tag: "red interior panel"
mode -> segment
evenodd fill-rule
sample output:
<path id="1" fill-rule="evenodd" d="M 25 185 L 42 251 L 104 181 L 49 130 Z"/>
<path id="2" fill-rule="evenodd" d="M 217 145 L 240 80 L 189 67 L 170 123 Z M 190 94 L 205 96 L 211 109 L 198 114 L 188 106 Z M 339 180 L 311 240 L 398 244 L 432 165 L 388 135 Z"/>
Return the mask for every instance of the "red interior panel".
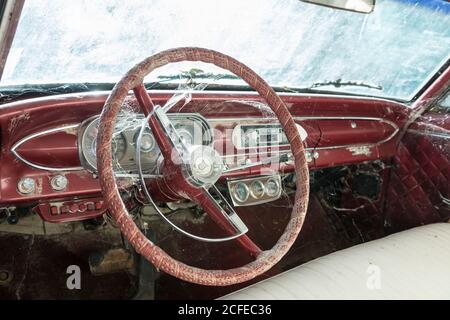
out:
<path id="1" fill-rule="evenodd" d="M 392 157 L 395 152 L 396 136 L 394 131 L 405 123 L 410 109 L 402 104 L 379 99 L 345 97 L 341 96 L 287 95 L 281 96 L 297 121 L 306 129 L 308 136 L 306 143 L 311 152 L 316 151 L 318 156 L 309 164 L 311 169 L 335 166 Z M 51 199 L 64 199 L 70 197 L 98 196 L 100 192 L 98 181 L 93 174 L 83 170 L 62 172 L 69 180 L 69 186 L 63 191 L 53 191 L 48 181 L 57 173 L 34 168 L 20 160 L 11 152 L 11 148 L 21 140 L 46 130 L 72 125 L 78 125 L 84 120 L 100 113 L 108 93 L 87 93 L 55 96 L 26 100 L 3 105 L 0 119 L 2 151 L 0 155 L 2 163 L 1 172 L 0 204 L 17 203 L 29 203 Z M 171 112 L 196 112 L 208 119 L 220 120 L 216 128 L 224 128 L 232 124 L 225 119 L 259 119 L 270 122 L 271 118 L 260 98 L 254 93 L 238 93 L 203 92 L 193 95 L 193 100 L 179 111 L 176 106 Z M 79 157 L 73 132 L 63 132 L 43 135 L 21 145 L 17 152 L 24 158 L 33 163 L 50 167 L 79 166 Z M 36 193 L 26 196 L 19 194 L 16 188 L 18 180 L 26 176 L 34 177 L 38 182 Z M 162 105 L 172 96 L 173 92 L 151 92 L 153 103 Z M 283 170 L 293 170 L 288 163 Z M 356 127 L 352 128 L 352 120 L 356 123 Z M 368 148 L 358 149 L 362 145 Z M 131 101 L 130 106 L 136 105 Z M 241 175 L 249 172 L 242 171 Z M 225 135 L 224 139 L 231 139 Z M 254 174 L 259 173 L 253 169 Z"/>
<path id="2" fill-rule="evenodd" d="M 399 147 L 398 152 L 394 159 L 394 169 L 392 173 L 386 206 L 386 218 L 391 231 L 394 232 L 419 225 L 448 220 L 450 216 L 450 183 L 450 148 L 448 130 L 450 126 L 450 121 L 446 113 L 433 113 L 429 112 L 420 117 L 417 121 L 410 126 Z"/>

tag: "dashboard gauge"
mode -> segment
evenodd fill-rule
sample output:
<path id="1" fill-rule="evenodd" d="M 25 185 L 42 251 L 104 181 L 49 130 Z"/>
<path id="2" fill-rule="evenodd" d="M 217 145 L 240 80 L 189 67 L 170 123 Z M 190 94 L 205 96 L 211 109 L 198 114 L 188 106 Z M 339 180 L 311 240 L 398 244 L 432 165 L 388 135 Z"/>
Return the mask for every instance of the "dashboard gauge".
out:
<path id="1" fill-rule="evenodd" d="M 179 136 L 183 143 L 187 145 L 193 145 L 194 143 L 194 139 L 191 133 L 188 129 L 181 127 L 176 129 Z"/>
<path id="2" fill-rule="evenodd" d="M 267 180 L 265 188 L 268 196 L 273 197 L 277 195 L 280 191 L 280 185 L 278 181 L 274 179 L 270 178 L 272 179 Z"/>
<path id="3" fill-rule="evenodd" d="M 242 182 L 240 182 L 236 184 L 233 189 L 233 194 L 236 199 L 240 202 L 244 202 L 248 199 L 249 195 L 249 190 L 248 186 L 244 183 Z"/>
<path id="4" fill-rule="evenodd" d="M 81 146 L 81 151 L 88 164 L 95 169 L 97 168 L 96 148 L 98 129 L 98 123 L 99 119 L 98 118 L 88 124 L 84 132 L 82 137 Z M 113 159 L 118 162 L 124 155 L 126 151 L 127 147 L 126 139 L 122 133 L 114 135 L 112 139 L 112 147 Z"/>
<path id="5" fill-rule="evenodd" d="M 149 132 L 144 132 L 142 135 L 141 140 L 140 151 L 144 153 L 148 153 L 154 150 L 156 145 L 156 141 L 153 135 Z M 137 142 L 139 135 L 139 130 L 135 135 L 134 140 L 136 148 L 138 146 Z"/>
<path id="6" fill-rule="evenodd" d="M 264 185 L 261 181 L 257 180 L 251 183 L 250 190 L 252 196 L 257 199 L 261 198 L 264 194 L 265 190 L 265 186 Z"/>

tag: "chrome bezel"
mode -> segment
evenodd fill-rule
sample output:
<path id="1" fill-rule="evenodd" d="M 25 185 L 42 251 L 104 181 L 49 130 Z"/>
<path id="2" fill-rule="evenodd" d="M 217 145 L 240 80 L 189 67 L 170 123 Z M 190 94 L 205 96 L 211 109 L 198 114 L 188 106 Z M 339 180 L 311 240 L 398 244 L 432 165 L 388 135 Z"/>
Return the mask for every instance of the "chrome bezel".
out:
<path id="1" fill-rule="evenodd" d="M 63 175 L 55 175 L 57 176 L 53 176 L 50 180 L 50 184 L 53 190 L 56 191 L 61 191 L 66 189 L 68 185 L 68 178 Z M 65 179 L 65 185 L 62 187 L 57 185 L 56 183 L 56 179 L 61 178 L 61 177 Z"/>
<path id="2" fill-rule="evenodd" d="M 250 184 L 250 188 L 249 186 L 251 196 L 256 199 L 261 199 L 264 195 L 266 191 L 265 184 L 263 183 L 259 180 L 255 180 Z M 253 186 L 256 184 L 259 184 L 262 190 L 259 195 L 255 194 Z"/>
<path id="3" fill-rule="evenodd" d="M 274 197 L 280 194 L 281 192 L 281 187 L 280 183 L 277 179 L 271 178 L 270 178 L 266 181 L 265 186 L 265 193 L 270 197 Z M 276 192 L 272 193 L 274 194 L 269 193 L 269 189 L 268 186 L 270 182 L 274 182 L 277 187 Z"/>
<path id="4" fill-rule="evenodd" d="M 234 199 L 239 202 L 241 203 L 245 203 L 248 199 L 250 195 L 250 190 L 248 186 L 243 182 L 238 182 L 233 186 L 232 190 Z M 238 194 L 236 190 L 238 186 L 243 186 L 246 192 L 246 194 L 245 199 L 241 199 L 238 195 Z"/>
<path id="5" fill-rule="evenodd" d="M 154 150 L 157 145 L 156 141 L 152 133 L 146 132 L 148 133 L 143 133 L 142 137 L 141 138 L 141 143 L 142 141 L 142 139 L 147 136 L 151 138 L 152 140 L 152 147 L 147 150 L 143 150 L 142 148 L 142 142 L 141 144 L 141 149 L 140 151 L 144 153 L 148 153 Z M 137 131 L 133 139 L 135 144 L 137 143 L 137 136 L 139 135 L 139 131 L 138 133 Z"/>
<path id="6" fill-rule="evenodd" d="M 29 195 L 35 192 L 36 190 L 36 180 L 30 177 L 24 177 L 20 179 L 17 184 L 17 192 L 23 195 Z M 22 186 L 25 180 L 30 180 L 33 182 L 33 186 L 32 190 L 24 190 Z"/>

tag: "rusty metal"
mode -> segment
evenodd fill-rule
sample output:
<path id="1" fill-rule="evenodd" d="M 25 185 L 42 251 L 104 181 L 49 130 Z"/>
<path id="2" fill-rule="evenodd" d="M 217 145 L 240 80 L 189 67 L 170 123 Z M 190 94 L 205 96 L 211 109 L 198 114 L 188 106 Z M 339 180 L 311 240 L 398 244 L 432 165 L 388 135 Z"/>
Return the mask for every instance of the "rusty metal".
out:
<path id="1" fill-rule="evenodd" d="M 118 248 L 105 251 L 99 252 L 94 253 L 89 256 L 89 265 L 91 273 L 95 275 L 100 275 L 121 272 L 125 270 L 130 272 L 134 272 L 136 265 L 135 260 L 132 253 L 122 248 Z"/>

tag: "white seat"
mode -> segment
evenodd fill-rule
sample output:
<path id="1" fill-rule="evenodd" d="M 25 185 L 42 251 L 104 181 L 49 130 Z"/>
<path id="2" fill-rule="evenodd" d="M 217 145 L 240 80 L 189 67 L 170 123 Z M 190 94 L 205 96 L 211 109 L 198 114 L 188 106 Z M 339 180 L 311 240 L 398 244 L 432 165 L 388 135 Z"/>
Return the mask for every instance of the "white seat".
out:
<path id="1" fill-rule="evenodd" d="M 450 223 L 437 223 L 412 229 L 391 235 L 381 239 L 365 243 L 321 257 L 269 279 L 243 289 L 223 297 L 220 299 L 377 299 L 450 299 Z"/>

